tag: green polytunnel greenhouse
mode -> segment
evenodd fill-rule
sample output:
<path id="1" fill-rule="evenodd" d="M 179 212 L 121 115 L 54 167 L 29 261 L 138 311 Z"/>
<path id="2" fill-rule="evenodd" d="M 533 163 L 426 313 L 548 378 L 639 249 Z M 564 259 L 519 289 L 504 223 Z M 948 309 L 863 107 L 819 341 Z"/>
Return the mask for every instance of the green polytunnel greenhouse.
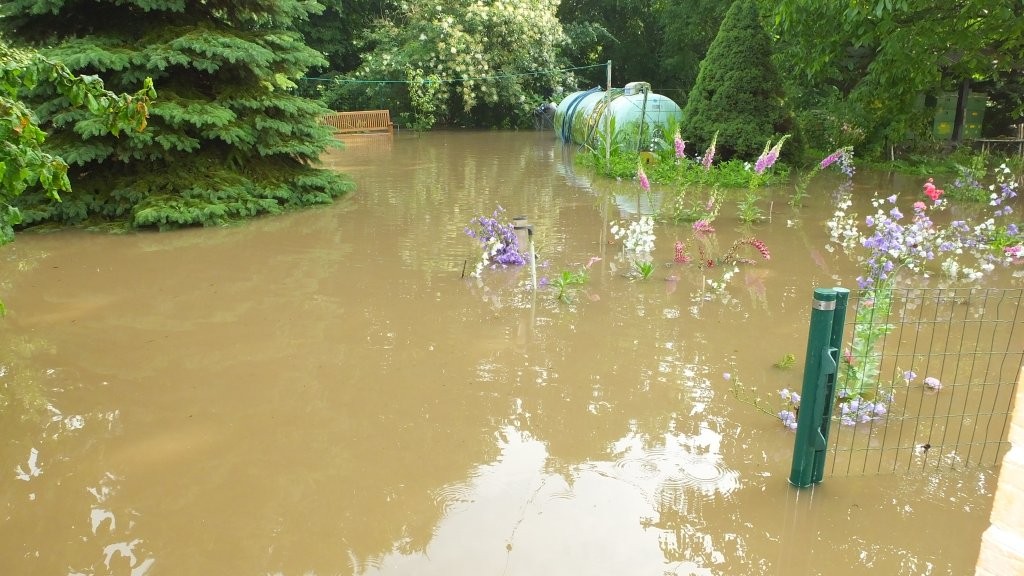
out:
<path id="1" fill-rule="evenodd" d="M 674 121 L 677 125 L 682 119 L 682 109 L 668 97 L 651 92 L 649 84 L 642 82 L 633 82 L 622 88 L 614 88 L 607 92 L 599 88 L 571 93 L 557 105 L 554 121 L 555 132 L 563 142 L 571 142 L 582 145 L 593 145 L 599 137 L 604 137 L 613 127 L 618 137 L 625 131 L 629 141 L 640 144 L 642 127 L 648 136 L 657 134 Z M 613 118 L 615 122 L 609 125 Z"/>

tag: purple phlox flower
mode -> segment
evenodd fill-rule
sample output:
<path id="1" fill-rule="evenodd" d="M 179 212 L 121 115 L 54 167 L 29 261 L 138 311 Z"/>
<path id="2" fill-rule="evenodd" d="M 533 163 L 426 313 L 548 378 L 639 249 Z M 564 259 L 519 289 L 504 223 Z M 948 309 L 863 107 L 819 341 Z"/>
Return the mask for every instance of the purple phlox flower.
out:
<path id="1" fill-rule="evenodd" d="M 887 406 L 882 402 L 876 402 L 873 407 L 873 411 L 876 416 L 884 416 L 888 411 Z"/>
<path id="2" fill-rule="evenodd" d="M 716 132 L 711 143 L 706 152 L 702 160 L 702 163 L 705 169 L 706 170 L 710 169 L 713 161 L 716 150 L 717 139 L 718 133 Z"/>
<path id="3" fill-rule="evenodd" d="M 876 222 L 875 218 L 872 216 L 867 216 L 865 219 L 865 224 L 869 227 L 874 227 Z"/>
<path id="4" fill-rule="evenodd" d="M 787 410 L 783 410 L 778 413 L 778 416 L 784 425 L 788 428 L 792 430 L 796 430 L 797 426 L 797 417 L 795 413 L 791 411 Z"/>
<path id="5" fill-rule="evenodd" d="M 934 377 L 926 377 L 924 380 L 924 385 L 928 388 L 932 390 L 941 390 L 943 386 L 940 380 Z"/>
<path id="6" fill-rule="evenodd" d="M 682 139 L 679 131 L 677 130 L 674 137 L 674 141 L 675 155 L 677 159 L 681 159 L 685 157 L 685 148 L 686 142 Z"/>
<path id="7" fill-rule="evenodd" d="M 779 391 L 779 393 L 781 398 L 785 401 L 789 401 L 790 399 L 790 392 L 787 387 Z"/>
<path id="8" fill-rule="evenodd" d="M 648 178 L 644 171 L 642 166 L 638 164 L 637 175 L 641 188 L 646 192 L 650 192 L 650 183 Z"/>
<path id="9" fill-rule="evenodd" d="M 898 196 L 894 194 L 887 198 L 887 201 L 892 204 L 894 204 L 897 202 Z"/>
<path id="10" fill-rule="evenodd" d="M 905 381 L 909 383 L 913 381 L 917 377 L 916 373 L 911 370 L 906 370 L 908 371 L 905 371 L 903 376 Z"/>

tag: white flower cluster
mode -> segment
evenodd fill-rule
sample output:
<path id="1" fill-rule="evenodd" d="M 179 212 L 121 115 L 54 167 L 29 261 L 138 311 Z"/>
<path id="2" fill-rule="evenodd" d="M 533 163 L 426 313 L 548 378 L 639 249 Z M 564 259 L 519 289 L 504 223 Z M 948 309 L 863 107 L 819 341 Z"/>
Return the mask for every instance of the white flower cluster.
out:
<path id="1" fill-rule="evenodd" d="M 628 223 L 613 223 L 610 230 L 614 238 L 623 241 L 624 250 L 638 255 L 650 255 L 653 251 L 656 237 L 654 233 L 654 222 L 650 216 L 642 216 L 639 220 Z"/>

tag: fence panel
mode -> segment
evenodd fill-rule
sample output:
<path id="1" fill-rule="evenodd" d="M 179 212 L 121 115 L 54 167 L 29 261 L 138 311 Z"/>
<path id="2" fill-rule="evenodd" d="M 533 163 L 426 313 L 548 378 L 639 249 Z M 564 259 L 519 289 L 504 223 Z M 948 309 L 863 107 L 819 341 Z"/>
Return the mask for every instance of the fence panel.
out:
<path id="1" fill-rule="evenodd" d="M 870 320 L 888 324 L 875 348 L 880 352 L 878 376 L 862 390 L 861 396 L 879 408 L 870 413 L 859 411 L 840 395 L 829 440 L 829 462 L 825 471 L 832 475 L 869 474 L 941 467 L 985 466 L 997 464 L 1010 446 L 1006 440 L 1017 379 L 1024 359 L 1024 330 L 1022 326 L 1022 289 L 963 288 L 959 289 L 894 289 L 887 314 Z M 877 303 L 855 292 L 850 302 L 845 341 L 850 343 Z M 837 391 L 849 387 L 843 378 L 850 373 L 841 369 L 837 381 Z M 843 363 L 857 363 L 846 344 Z"/>

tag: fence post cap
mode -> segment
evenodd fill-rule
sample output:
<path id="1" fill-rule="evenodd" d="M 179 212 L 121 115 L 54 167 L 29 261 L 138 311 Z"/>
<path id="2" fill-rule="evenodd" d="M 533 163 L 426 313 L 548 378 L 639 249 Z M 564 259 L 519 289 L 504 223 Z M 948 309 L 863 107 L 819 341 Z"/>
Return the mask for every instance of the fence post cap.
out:
<path id="1" fill-rule="evenodd" d="M 836 290 L 829 288 L 815 288 L 814 291 L 814 299 L 821 301 L 834 301 L 836 298 Z"/>

